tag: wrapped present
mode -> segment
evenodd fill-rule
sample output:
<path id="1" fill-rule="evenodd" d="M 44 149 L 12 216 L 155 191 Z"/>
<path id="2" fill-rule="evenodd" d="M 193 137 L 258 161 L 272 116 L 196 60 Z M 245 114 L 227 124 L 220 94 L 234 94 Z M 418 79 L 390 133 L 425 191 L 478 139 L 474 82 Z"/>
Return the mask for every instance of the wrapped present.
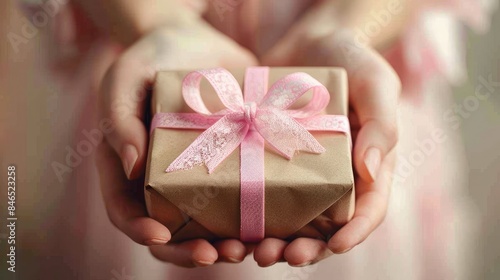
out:
<path id="1" fill-rule="evenodd" d="M 151 113 L 152 117 L 149 150 L 145 184 L 145 199 L 149 215 L 163 224 L 172 232 L 172 243 L 198 238 L 212 240 L 236 238 L 246 242 L 257 242 L 266 237 L 285 239 L 305 237 L 326 239 L 351 219 L 354 211 L 354 184 L 351 155 L 351 143 L 349 123 L 347 118 L 348 108 L 347 80 L 345 70 L 338 68 L 282 68 L 253 67 L 228 71 L 220 68 L 191 71 L 158 72 L 153 91 Z"/>

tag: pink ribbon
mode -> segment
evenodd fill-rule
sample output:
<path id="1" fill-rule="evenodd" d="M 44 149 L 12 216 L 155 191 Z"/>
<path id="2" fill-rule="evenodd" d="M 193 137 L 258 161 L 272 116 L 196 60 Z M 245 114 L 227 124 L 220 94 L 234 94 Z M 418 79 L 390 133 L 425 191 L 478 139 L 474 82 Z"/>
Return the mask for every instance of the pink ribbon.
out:
<path id="1" fill-rule="evenodd" d="M 244 98 L 238 82 L 227 70 L 219 68 L 200 70 L 189 73 L 184 79 L 182 87 L 184 102 L 197 113 L 156 113 L 151 124 L 151 132 L 154 128 L 187 129 L 206 129 L 201 135 L 168 166 L 166 172 L 191 169 L 195 166 L 204 165 L 208 167 L 208 173 L 212 173 L 217 166 L 239 146 L 241 150 L 240 179 L 241 183 L 240 208 L 241 223 L 240 230 L 240 240 L 247 242 L 256 242 L 264 239 L 264 146 L 265 142 L 285 158 L 291 159 L 297 150 L 319 154 L 325 151 L 309 131 L 322 131 L 341 132 L 349 135 L 350 129 L 348 118 L 342 115 L 319 115 L 328 105 L 330 97 L 327 89 L 312 77 L 304 73 L 292 73 L 275 82 L 267 91 L 269 67 L 251 67 L 246 70 L 244 89 Z M 208 110 L 201 97 L 200 84 L 203 77 L 209 81 L 226 109 L 213 113 Z M 291 110 L 287 109 L 309 90 L 313 93 L 311 100 L 301 108 Z"/>

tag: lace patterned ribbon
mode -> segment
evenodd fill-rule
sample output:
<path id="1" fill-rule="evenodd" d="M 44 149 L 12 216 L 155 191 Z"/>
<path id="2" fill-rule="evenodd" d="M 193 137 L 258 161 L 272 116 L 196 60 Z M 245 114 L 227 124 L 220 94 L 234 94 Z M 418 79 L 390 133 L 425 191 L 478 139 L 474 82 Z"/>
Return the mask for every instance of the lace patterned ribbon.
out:
<path id="1" fill-rule="evenodd" d="M 240 209 L 241 222 L 240 229 L 240 239 L 245 242 L 257 242 L 263 239 L 265 234 L 264 217 L 264 146 L 265 142 L 284 158 L 291 159 L 297 150 L 319 154 L 326 151 L 309 131 L 320 131 L 341 132 L 349 136 L 350 126 L 347 117 L 342 115 L 319 115 L 329 103 L 330 95 L 325 87 L 306 73 L 292 73 L 275 82 L 267 91 L 269 67 L 251 67 L 246 70 L 244 89 L 244 96 L 238 83 L 228 70 L 219 68 L 200 70 L 189 73 L 183 80 L 182 92 L 185 103 L 197 113 L 156 113 L 153 119 L 151 129 L 159 128 L 204 130 L 204 132 L 169 165 L 166 172 L 191 169 L 195 166 L 204 165 L 208 167 L 208 173 L 212 173 L 217 166 L 240 145 L 240 178 L 241 182 Z M 215 90 L 226 109 L 213 113 L 208 110 L 201 97 L 200 84 L 202 78 L 206 78 Z M 313 93 L 311 100 L 300 109 L 287 109 L 310 89 Z"/>

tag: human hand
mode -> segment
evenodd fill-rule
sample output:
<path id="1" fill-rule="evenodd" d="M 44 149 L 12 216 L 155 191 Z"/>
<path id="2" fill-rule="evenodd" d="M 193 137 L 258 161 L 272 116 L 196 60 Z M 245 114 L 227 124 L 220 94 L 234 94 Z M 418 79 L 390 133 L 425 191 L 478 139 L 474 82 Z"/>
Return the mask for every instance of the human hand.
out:
<path id="1" fill-rule="evenodd" d="M 109 218 L 114 225 L 136 242 L 150 247 L 152 254 L 161 260 L 188 267 L 209 265 L 217 261 L 240 262 L 247 254 L 247 249 L 244 244 L 237 240 L 226 240 L 211 244 L 205 240 L 193 240 L 179 244 L 169 245 L 171 233 L 165 226 L 148 217 L 143 198 L 143 177 L 147 154 L 147 132 L 144 123 L 144 111 L 147 104 L 146 89 L 153 81 L 156 72 L 161 70 L 215 67 L 246 67 L 258 63 L 250 53 L 200 21 L 189 26 L 181 27 L 165 27 L 159 28 L 144 37 L 127 49 L 108 71 L 102 83 L 100 98 L 102 117 L 111 120 L 113 129 L 105 138 L 98 151 L 97 163 L 101 178 L 102 192 Z"/>
<path id="2" fill-rule="evenodd" d="M 328 242 L 307 238 L 299 238 L 291 242 L 270 238 L 263 241 L 255 248 L 254 259 L 262 266 L 269 266 L 278 261 L 285 261 L 294 266 L 302 266 L 317 262 L 335 253 L 345 253 L 365 240 L 378 226 L 384 219 L 387 207 L 391 183 L 391 173 L 393 169 L 395 158 L 394 148 L 397 142 L 398 135 L 396 121 L 396 114 L 398 99 L 401 87 L 398 77 L 386 61 L 372 48 L 358 44 L 350 31 L 342 30 L 332 30 L 315 37 L 310 36 L 300 40 L 294 32 L 285 37 L 262 58 L 262 64 L 274 66 L 338 66 L 346 69 L 349 83 L 349 101 L 352 108 L 349 116 L 354 144 L 353 158 L 356 175 L 356 207 L 353 219 L 332 236 Z"/>

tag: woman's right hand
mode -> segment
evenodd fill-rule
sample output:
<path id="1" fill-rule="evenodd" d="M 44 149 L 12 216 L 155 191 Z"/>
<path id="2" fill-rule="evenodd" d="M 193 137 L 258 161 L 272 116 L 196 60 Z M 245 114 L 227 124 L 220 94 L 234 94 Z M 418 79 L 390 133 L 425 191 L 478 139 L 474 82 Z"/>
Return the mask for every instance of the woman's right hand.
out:
<path id="1" fill-rule="evenodd" d="M 204 240 L 195 240 L 173 245 L 167 244 L 172 235 L 167 228 L 158 222 L 148 217 L 143 198 L 143 182 L 147 153 L 147 130 L 144 124 L 144 112 L 147 105 L 146 90 L 152 83 L 157 71 L 166 70 L 215 67 L 246 67 L 258 64 L 256 58 L 248 51 L 201 21 L 197 21 L 188 25 L 178 26 L 165 26 L 156 29 L 129 47 L 109 69 L 102 83 L 99 102 L 102 120 L 107 119 L 111 121 L 112 131 L 105 135 L 105 139 L 99 148 L 97 163 L 100 174 L 102 192 L 108 215 L 112 223 L 137 243 L 150 246 L 151 253 L 161 260 L 188 267 L 210 265 L 217 261 L 240 262 L 247 254 L 247 249 L 244 244 L 237 240 L 227 240 L 212 244 Z"/>

